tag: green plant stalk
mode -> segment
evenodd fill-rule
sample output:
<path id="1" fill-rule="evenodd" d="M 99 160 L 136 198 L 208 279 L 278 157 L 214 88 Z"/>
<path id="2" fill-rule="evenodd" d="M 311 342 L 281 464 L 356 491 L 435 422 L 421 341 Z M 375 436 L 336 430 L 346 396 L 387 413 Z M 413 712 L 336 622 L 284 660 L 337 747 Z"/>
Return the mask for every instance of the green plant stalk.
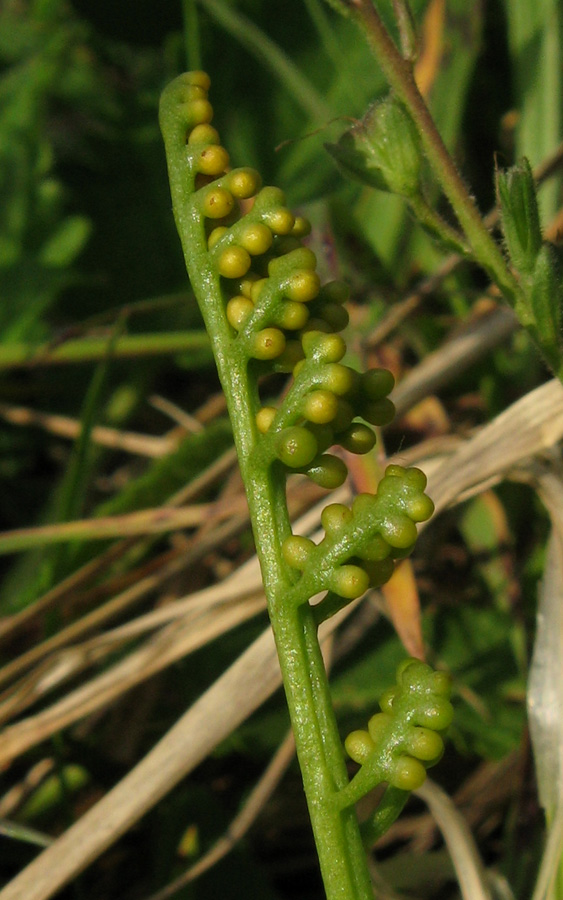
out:
<path id="1" fill-rule="evenodd" d="M 94 362 L 102 360 L 107 354 L 108 344 L 112 341 L 112 359 L 129 359 L 162 355 L 190 354 L 190 366 L 197 367 L 202 365 L 211 358 L 209 339 L 205 331 L 187 331 L 124 335 L 119 336 L 114 341 L 112 336 L 106 337 L 87 337 L 70 339 L 60 343 L 53 342 L 41 344 L 11 343 L 0 346 L 0 371 L 21 367 L 32 368 L 55 365 Z"/>
<path id="2" fill-rule="evenodd" d="M 402 811 L 411 793 L 391 786 L 388 786 L 378 806 L 376 813 L 369 819 L 364 824 L 362 828 L 362 834 L 366 847 L 373 846 L 389 829 L 396 820 Z"/>
<path id="3" fill-rule="evenodd" d="M 409 198 L 409 204 L 418 222 L 429 231 L 436 236 L 450 249 L 463 256 L 468 256 L 469 249 L 464 243 L 462 235 L 454 228 L 447 223 L 425 200 L 422 196 Z"/>
<path id="4" fill-rule="evenodd" d="M 196 7 L 196 0 L 182 0 L 182 7 L 184 31 L 184 40 L 187 65 L 189 69 L 201 69 L 201 56 L 199 26 L 198 15 Z"/>
<path id="5" fill-rule="evenodd" d="M 449 201 L 466 236 L 476 261 L 484 268 L 514 308 L 522 325 L 529 326 L 534 324 L 530 316 L 521 287 L 510 271 L 499 247 L 484 224 L 482 217 L 439 133 L 426 104 L 416 85 L 412 64 L 402 57 L 387 31 L 374 5 L 372 0 L 348 0 L 347 7 L 362 29 L 391 88 L 409 111 L 419 133 L 427 159 L 438 182 Z"/>
<path id="6" fill-rule="evenodd" d="M 286 54 L 280 48 L 278 44 L 273 41 L 250 20 L 232 6 L 219 0 L 197 0 L 211 17 L 229 34 L 243 46 L 271 72 L 284 85 L 295 101 L 313 121 L 322 124 L 334 116 L 334 111 L 312 84 Z"/>
<path id="7" fill-rule="evenodd" d="M 334 802 L 336 793 L 348 783 L 343 751 L 333 711 L 327 677 L 320 649 L 313 610 L 309 604 L 287 604 L 287 595 L 295 585 L 295 574 L 289 571 L 281 552 L 281 544 L 291 533 L 285 493 L 285 476 L 281 470 L 261 460 L 258 452 L 255 413 L 258 400 L 249 385 L 246 357 L 233 339 L 221 300 L 220 276 L 210 262 L 204 228 L 192 199 L 181 155 L 169 150 L 169 173 L 174 212 L 192 288 L 199 299 L 203 318 L 210 337 L 220 379 L 225 393 L 254 533 L 257 554 L 260 561 L 271 623 L 276 643 L 304 786 L 328 900 L 372 900 L 373 894 L 357 817 L 352 809 L 339 810 Z"/>
<path id="8" fill-rule="evenodd" d="M 563 810 L 559 809 L 555 816 L 548 818 L 548 827 L 547 840 L 533 893 L 532 900 L 560 900 L 561 896 L 562 867 L 561 858 L 563 838 Z"/>
<path id="9" fill-rule="evenodd" d="M 335 32 L 325 13 L 325 8 L 320 0 L 304 0 L 304 4 L 320 38 L 324 49 L 327 55 L 337 70 L 347 65 L 347 59 L 336 37 Z"/>

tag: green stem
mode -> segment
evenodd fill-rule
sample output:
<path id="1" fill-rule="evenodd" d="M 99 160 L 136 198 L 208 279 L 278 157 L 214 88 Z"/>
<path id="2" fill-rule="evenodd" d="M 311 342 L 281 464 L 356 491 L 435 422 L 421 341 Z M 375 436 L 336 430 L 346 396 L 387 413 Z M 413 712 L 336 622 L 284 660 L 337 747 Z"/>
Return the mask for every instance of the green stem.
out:
<path id="1" fill-rule="evenodd" d="M 374 900 L 357 818 L 353 809 L 338 810 L 335 804 L 336 792 L 347 784 L 347 775 L 324 667 L 311 608 L 308 604 L 289 609 L 279 594 L 270 605 L 270 616 L 278 650 L 286 695 L 295 736 L 298 757 L 322 874 L 328 900 Z"/>
<path id="2" fill-rule="evenodd" d="M 371 883 L 366 866 L 366 856 L 355 810 L 351 807 L 346 809 L 337 806 L 338 813 L 332 808 L 337 796 L 349 783 L 348 776 L 342 753 L 342 746 L 332 703 L 324 664 L 320 650 L 317 633 L 317 626 L 313 609 L 307 604 L 299 608 L 304 614 L 304 633 L 307 651 L 309 676 L 313 686 L 316 703 L 316 711 L 320 728 L 320 736 L 323 742 L 326 763 L 332 774 L 332 787 L 322 814 L 326 819 L 333 818 L 341 825 L 342 835 L 339 839 L 346 849 L 347 875 L 355 886 L 355 892 L 350 895 L 356 898 L 373 898 Z M 345 886 L 344 873 L 339 872 L 332 877 L 336 889 L 339 879 Z M 331 849 L 328 845 L 325 859 L 330 859 Z"/>
<path id="3" fill-rule="evenodd" d="M 531 324 L 522 289 L 508 268 L 502 252 L 483 222 L 481 215 L 439 133 L 424 100 L 417 87 L 411 63 L 403 58 L 388 33 L 374 5 L 372 0 L 348 0 L 348 6 L 363 31 L 392 90 L 408 109 L 419 132 L 426 156 L 437 180 L 450 203 L 470 245 L 473 254 L 515 309 L 522 325 Z"/>
<path id="4" fill-rule="evenodd" d="M 304 0 L 304 4 L 319 36 L 326 54 L 333 64 L 336 71 L 345 70 L 347 63 L 347 58 L 340 44 L 337 39 L 335 30 L 325 14 L 325 9 L 319 0 Z"/>
<path id="5" fill-rule="evenodd" d="M 402 790 L 392 786 L 388 786 L 374 814 L 362 827 L 362 836 L 366 847 L 373 846 L 389 829 L 399 816 L 410 796 L 410 792 Z"/>
<path id="6" fill-rule="evenodd" d="M 200 70 L 202 66 L 198 15 L 196 5 L 196 0 L 182 0 L 183 21 L 184 29 L 184 40 L 186 55 L 187 67 L 191 70 Z"/>
<path id="7" fill-rule="evenodd" d="M 270 617 L 276 643 L 310 815 L 328 900 L 364 900 L 373 897 L 357 820 L 352 810 L 337 811 L 334 806 L 334 793 L 347 783 L 347 776 L 312 608 L 306 603 L 299 606 L 287 603 L 287 596 L 293 585 L 281 554 L 281 543 L 291 532 L 285 499 L 284 476 L 276 477 L 275 469 L 253 467 L 254 412 L 249 397 L 233 391 L 235 357 L 220 375 L 227 397 L 234 433 L 239 436 L 239 457 L 255 534 L 256 548 L 261 564 Z M 282 496 L 285 515 L 280 516 Z"/>
<path id="8" fill-rule="evenodd" d="M 102 360 L 108 354 L 108 344 L 112 344 L 112 359 L 129 359 L 161 355 L 171 355 L 181 353 L 190 354 L 189 361 L 190 367 L 199 367 L 211 359 L 209 336 L 203 331 L 179 331 L 147 334 L 123 335 L 114 340 L 112 335 L 100 337 L 88 337 L 69 339 L 61 343 L 53 342 L 41 344 L 12 343 L 0 346 L 0 371 L 23 367 L 32 368 L 55 365 L 94 362 Z"/>
<path id="9" fill-rule="evenodd" d="M 209 258 L 204 230 L 181 165 L 171 162 L 169 169 L 175 215 L 184 250 L 186 265 L 194 293 L 200 300 L 202 314 L 210 336 L 219 374 L 225 393 L 247 498 L 272 626 L 278 653 L 310 815 L 328 900 L 374 900 L 358 823 L 353 809 L 339 810 L 334 801 L 335 795 L 347 782 L 345 762 L 331 702 L 327 677 L 320 649 L 313 610 L 306 601 L 298 606 L 286 602 L 288 594 L 294 587 L 295 573 L 287 568 L 281 552 L 282 542 L 291 532 L 285 496 L 285 475 L 278 467 L 262 463 L 257 448 L 258 436 L 255 421 L 257 399 L 249 378 L 246 356 L 232 336 L 223 307 L 220 279 Z"/>
<path id="10" fill-rule="evenodd" d="M 448 249 L 456 252 L 463 256 L 467 257 L 469 249 L 463 240 L 463 236 L 454 228 L 447 223 L 436 211 L 432 209 L 422 196 L 409 198 L 409 204 L 418 222 L 431 233 L 437 237 Z"/>
<path id="11" fill-rule="evenodd" d="M 285 53 L 281 51 L 278 45 L 273 41 L 250 20 L 233 7 L 222 0 L 199 0 L 200 4 L 215 21 L 278 78 L 292 96 L 294 100 L 314 122 L 322 124 L 334 116 L 334 111 L 310 81 L 304 77 L 301 71 Z"/>
<path id="12" fill-rule="evenodd" d="M 395 19 L 398 27 L 402 55 L 406 60 L 415 61 L 418 51 L 416 29 L 414 19 L 407 0 L 393 0 L 393 6 Z"/>

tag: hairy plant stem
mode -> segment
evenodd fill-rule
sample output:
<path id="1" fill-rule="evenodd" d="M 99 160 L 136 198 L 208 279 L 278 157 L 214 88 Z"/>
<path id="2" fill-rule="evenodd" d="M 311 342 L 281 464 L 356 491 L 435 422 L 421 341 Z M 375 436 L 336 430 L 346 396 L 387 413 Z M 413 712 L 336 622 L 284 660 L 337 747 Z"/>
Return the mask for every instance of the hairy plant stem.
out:
<path id="1" fill-rule="evenodd" d="M 458 231 L 447 223 L 425 200 L 422 196 L 414 197 L 409 198 L 409 204 L 418 222 L 430 232 L 439 237 L 443 243 L 451 249 L 463 256 L 467 257 L 470 249 L 464 244 L 463 237 Z"/>
<path id="2" fill-rule="evenodd" d="M 248 371 L 248 362 L 240 344 L 234 340 L 223 308 L 220 278 L 209 259 L 203 224 L 182 173 L 182 165 L 168 162 L 175 216 L 184 251 L 187 270 L 209 334 L 221 382 L 225 393 L 246 493 L 281 670 L 322 874 L 328 900 L 373 900 L 373 893 L 357 818 L 352 808 L 340 810 L 336 801 L 338 791 L 349 784 L 342 747 L 332 706 L 327 676 L 320 648 L 314 612 L 306 596 L 300 605 L 287 602 L 289 592 L 294 595 L 295 576 L 282 557 L 281 544 L 291 531 L 285 491 L 285 475 L 281 467 L 262 462 L 257 448 L 258 436 L 255 421 L 258 398 Z"/>
<path id="3" fill-rule="evenodd" d="M 426 156 L 436 179 L 450 203 L 468 241 L 475 259 L 486 271 L 515 310 L 522 325 L 528 326 L 533 324 L 521 287 L 509 269 L 502 253 L 483 221 L 482 217 L 439 133 L 415 81 L 412 64 L 402 57 L 386 29 L 372 0 L 347 0 L 345 5 L 362 29 L 391 88 L 409 111 L 419 133 Z"/>

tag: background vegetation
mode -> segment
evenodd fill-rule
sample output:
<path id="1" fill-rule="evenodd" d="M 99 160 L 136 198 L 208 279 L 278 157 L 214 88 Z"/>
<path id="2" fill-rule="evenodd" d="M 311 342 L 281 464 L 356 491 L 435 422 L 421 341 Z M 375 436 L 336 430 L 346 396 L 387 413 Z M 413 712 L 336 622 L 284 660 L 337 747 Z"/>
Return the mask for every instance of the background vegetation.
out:
<path id="1" fill-rule="evenodd" d="M 530 898 L 545 838 L 526 717 L 526 693 L 549 520 L 562 534 L 558 443 L 563 433 L 563 406 L 560 395 L 530 394 L 550 379 L 538 354 L 481 272 L 446 254 L 411 219 L 402 200 L 344 180 L 325 149 L 386 90 L 383 77 L 356 28 L 318 0 L 201 0 L 196 4 L 94 0 L 5 0 L 0 13 L 0 611 L 3 786 L 0 805 L 3 886 L 113 788 L 259 635 L 267 624 L 228 424 L 172 219 L 157 107 L 162 86 L 186 67 L 202 66 L 211 74 L 215 120 L 234 165 L 253 165 L 315 224 L 313 243 L 326 277 L 344 277 L 353 287 L 349 345 L 369 364 L 390 366 L 396 377 L 399 416 L 386 432 L 373 459 L 354 464 L 354 489 L 373 486 L 386 454 L 436 474 L 439 513 L 422 536 L 415 556 L 379 596 L 370 596 L 346 619 L 332 641 L 333 696 L 343 733 L 364 725 L 407 649 L 453 671 L 456 716 L 446 757 L 432 776 L 452 795 L 470 825 L 491 878 L 492 896 Z M 240 811 L 261 816 L 230 854 L 173 896 L 311 900 L 322 896 L 298 771 L 286 736 L 287 716 L 270 660 L 261 675 L 272 696 L 253 705 L 243 691 L 233 709 L 210 705 L 201 722 L 223 722 L 187 779 L 172 764 L 168 794 L 145 806 L 86 872 L 42 895 L 75 900 L 148 900 L 213 847 Z M 561 134 L 561 13 L 556 2 L 419 0 L 412 3 L 422 40 L 416 75 L 437 122 L 484 212 L 494 207 L 493 169 L 526 154 L 536 168 L 556 153 Z M 423 800 L 415 799 L 375 852 L 380 897 L 446 900 L 460 896 L 451 858 Z M 540 196 L 546 235 L 557 241 L 561 193 L 556 157 Z M 323 491 L 295 483 L 294 508 L 314 528 Z M 560 597 L 561 560 L 553 546 L 544 591 Z"/>

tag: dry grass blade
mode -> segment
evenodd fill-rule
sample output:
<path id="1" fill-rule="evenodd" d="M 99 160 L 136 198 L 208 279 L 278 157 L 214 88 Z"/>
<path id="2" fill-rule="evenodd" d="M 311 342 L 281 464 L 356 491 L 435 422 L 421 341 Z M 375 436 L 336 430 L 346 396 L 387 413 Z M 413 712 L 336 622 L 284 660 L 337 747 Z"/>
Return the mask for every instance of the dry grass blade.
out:
<path id="1" fill-rule="evenodd" d="M 229 853 L 248 831 L 279 784 L 295 754 L 295 744 L 293 733 L 289 731 L 273 757 L 266 770 L 250 794 L 242 809 L 229 826 L 226 833 L 211 848 L 205 855 L 181 875 L 147 900 L 166 900 L 175 894 L 184 886 L 195 880 L 215 865 Z M 323 649 L 324 657 L 328 670 L 333 659 L 334 642 L 332 638 L 324 642 Z"/>
<path id="2" fill-rule="evenodd" d="M 0 893 L 0 900 L 45 900 L 93 860 L 196 765 L 273 691 L 280 682 L 273 642 L 269 631 L 264 633 L 194 705 L 140 764 L 96 806 Z M 553 380 L 525 396 L 435 468 L 431 475 L 429 489 L 439 511 L 482 483 L 501 476 L 518 462 L 552 445 L 563 436 L 563 387 Z M 254 577 L 258 574 L 257 562 L 254 558 L 240 570 Z M 326 625 L 332 630 L 348 612 L 349 608 Z M 319 508 L 307 515 L 312 528 L 318 520 Z"/>
<path id="3" fill-rule="evenodd" d="M 225 581 L 178 600 L 82 644 L 68 646 L 71 641 L 104 622 L 161 585 L 163 581 L 239 530 L 246 524 L 247 514 L 223 523 L 201 537 L 195 537 L 192 549 L 171 560 L 158 572 L 145 577 L 101 607 L 8 664 L 0 672 L 0 680 L 7 681 L 36 662 L 36 668 L 5 693 L 0 711 L 0 720 L 5 721 L 21 712 L 43 695 L 121 646 L 158 627 L 183 620 L 166 631 L 165 636 L 156 636 L 124 660 L 63 698 L 52 707 L 4 731 L 0 747 L 0 757 L 15 747 L 26 749 L 49 736 L 64 725 L 69 725 L 97 708 L 105 706 L 139 682 L 260 611 L 265 604 L 259 567 L 256 556 L 241 566 Z M 155 653 L 154 646 L 160 639 L 165 646 L 166 652 Z"/>
<path id="4" fill-rule="evenodd" d="M 44 758 L 33 765 L 22 780 L 10 787 L 0 799 L 0 818 L 7 818 L 13 816 L 24 804 L 29 796 L 52 774 L 55 769 L 55 762 L 53 758 Z"/>
<path id="5" fill-rule="evenodd" d="M 175 450 L 179 442 L 178 435 L 165 435 L 161 437 L 118 430 L 110 427 L 97 425 L 91 429 L 91 439 L 95 444 L 149 458 L 160 458 Z M 39 427 L 54 435 L 76 441 L 82 433 L 82 425 L 80 421 L 61 415 L 41 412 L 29 408 L 0 403 L 0 415 L 6 422 L 23 427 Z"/>
<path id="6" fill-rule="evenodd" d="M 206 757 L 220 741 L 224 739 L 278 688 L 281 681 L 273 637 L 268 628 L 200 698 L 141 762 L 112 790 L 0 892 L 0 900 L 47 900 L 119 838 L 124 832 Z M 323 640 L 333 631 L 355 606 L 351 605 L 322 626 Z"/>
<path id="7" fill-rule="evenodd" d="M 188 616 L 184 622 L 174 622 L 115 665 L 90 680 L 45 710 L 4 729 L 0 746 L 0 765 L 5 765 L 31 747 L 97 709 L 107 706 L 129 689 L 265 609 L 262 594 L 246 598 L 199 616 Z M 23 700 L 29 702 L 38 698 L 55 683 L 78 673 L 96 659 L 96 652 L 91 654 L 79 647 L 67 649 L 60 655 L 57 666 L 38 673 L 31 683 L 22 685 Z M 115 650 L 121 641 L 110 641 L 110 648 Z M 20 696 L 16 695 L 16 701 L 20 701 Z"/>
<path id="8" fill-rule="evenodd" d="M 455 869 L 463 900 L 491 900 L 491 895 L 487 887 L 485 873 L 478 851 L 468 826 L 453 802 L 445 792 L 429 779 L 415 793 L 426 802 L 442 833 Z"/>
<path id="9" fill-rule="evenodd" d="M 0 669 L 0 685 L 8 683 L 21 674 L 48 657 L 52 658 L 63 648 L 114 618 L 151 592 L 156 589 L 170 577 L 186 566 L 183 559 L 174 558 L 165 562 L 157 571 L 142 578 L 104 604 L 37 645 L 33 646 Z"/>
<path id="10" fill-rule="evenodd" d="M 539 484 L 539 492 L 550 514 L 553 530 L 548 545 L 543 581 L 540 585 L 536 635 L 528 685 L 528 712 L 535 757 L 540 801 L 545 810 L 548 822 L 555 816 L 556 807 L 563 804 L 563 614 L 562 601 L 563 591 L 563 472 L 544 470 L 537 468 Z"/>
<path id="11" fill-rule="evenodd" d="M 157 534 L 201 525 L 209 516 L 215 504 L 200 504 L 181 508 L 161 506 L 155 509 L 148 509 L 116 516 L 108 516 L 16 530 L 0 533 L 0 554 L 7 554 L 26 550 L 33 547 L 62 542 L 119 538 L 124 536 Z"/>
<path id="12" fill-rule="evenodd" d="M 527 693 L 528 713 L 540 802 L 544 809 L 547 823 L 547 842 L 532 900 L 555 900 L 558 894 L 555 882 L 563 849 L 563 578 L 563 471 L 560 464 L 558 468 L 536 467 L 540 494 L 549 512 L 552 523 L 552 533 L 548 544 L 543 581 L 540 586 L 536 633 Z"/>
<path id="13" fill-rule="evenodd" d="M 167 562 L 157 571 L 138 580 L 108 602 L 6 665 L 0 672 L 0 684 L 5 683 L 34 666 L 32 670 L 0 697 L 0 721 L 7 721 L 23 711 L 47 692 L 60 687 L 62 683 L 105 657 L 117 648 L 163 625 L 182 619 L 174 643 L 176 647 L 160 657 L 161 666 L 167 665 L 196 648 L 200 635 L 216 637 L 221 627 L 215 623 L 211 632 L 205 632 L 207 619 L 216 605 L 235 604 L 247 598 L 249 603 L 257 593 L 256 606 L 248 605 L 248 615 L 258 612 L 265 604 L 261 587 L 262 583 L 257 557 L 251 558 L 221 583 L 188 595 L 81 644 L 70 643 L 96 628 L 161 586 L 169 578 L 240 530 L 247 522 L 246 512 L 193 537 L 189 548 Z M 21 747 L 28 747 L 50 735 L 61 717 L 68 726 L 83 716 L 82 702 L 103 707 L 108 701 L 108 690 L 113 678 L 111 700 L 154 672 L 152 666 L 146 667 L 142 647 L 135 656 L 93 680 L 89 686 L 78 688 L 52 707 L 33 717 L 34 727 L 29 727 L 31 720 L 24 720 L 8 732 L 13 746 L 22 741 Z M 304 515 L 297 525 L 305 530 L 318 525 L 320 510 L 318 506 Z M 195 630 L 187 647 L 183 631 L 189 622 Z M 239 623 L 237 619 L 224 615 L 223 620 L 225 631 Z M 239 607 L 246 617 L 246 605 Z M 4 745 L 0 743 L 0 756 Z"/>
<path id="14" fill-rule="evenodd" d="M 198 433 L 204 431 L 204 427 L 203 423 L 193 415 L 188 413 L 175 403 L 164 397 L 154 394 L 149 399 L 150 405 L 172 419 L 177 426 L 184 432 L 188 434 L 193 433 Z"/>
<path id="15" fill-rule="evenodd" d="M 194 536 L 191 546 L 163 561 L 157 570 L 137 579 L 131 585 L 104 604 L 8 663 L 0 671 L 0 685 L 8 682 L 49 656 L 53 665 L 57 664 L 56 653 L 90 632 L 100 627 L 151 593 L 161 589 L 171 577 L 185 570 L 207 552 L 239 531 L 246 524 L 247 516 L 234 516 L 232 520 L 222 523 L 202 537 Z M 127 633 L 115 635 L 118 641 L 125 637 L 130 639 L 180 617 L 193 608 L 193 594 L 183 601 L 168 605 L 139 618 L 125 627 Z M 207 605 L 211 596 L 217 602 L 237 595 L 230 580 L 220 585 L 216 585 L 204 592 L 203 606 Z M 257 588 L 261 582 L 258 576 L 253 583 Z M 242 591 L 243 596 L 251 591 L 247 589 Z"/>
<path id="16" fill-rule="evenodd" d="M 450 382 L 452 378 L 458 375 L 478 360 L 484 357 L 491 349 L 499 344 L 518 327 L 518 323 L 512 311 L 507 308 L 499 307 L 475 320 L 436 351 L 430 354 L 405 377 L 393 392 L 392 398 L 399 416 L 429 394 Z"/>
<path id="17" fill-rule="evenodd" d="M 60 611 L 61 605 L 66 598 L 74 595 L 76 591 L 86 583 L 91 583 L 100 573 L 110 569 L 112 563 L 130 550 L 138 538 L 125 538 L 112 546 L 57 585 L 32 605 L 0 622 L 0 639 L 11 637 L 23 628 L 28 626 L 36 617 L 44 614 L 56 606 Z M 166 505 L 170 507 L 180 506 L 194 499 L 202 490 L 206 489 L 229 471 L 236 463 L 236 452 L 234 448 L 227 451 L 191 482 L 167 500 Z M 0 672 L 0 681 L 3 676 Z"/>
<path id="18" fill-rule="evenodd" d="M 245 512 L 206 530 L 203 536 L 199 531 L 190 539 L 190 543 L 180 551 L 168 554 L 156 568 L 151 567 L 150 574 L 136 573 L 132 584 L 104 604 L 16 658 L 0 669 L 0 684 L 8 682 L 48 655 L 67 645 L 110 620 L 151 592 L 161 588 L 167 580 L 198 560 L 205 554 L 240 531 L 247 523 L 248 516 Z M 77 590 L 129 550 L 135 543 L 135 538 L 128 538 L 117 543 L 50 591 L 34 605 L 11 617 L 0 629 L 0 637 L 8 638 L 55 605 L 61 610 L 63 601 L 75 597 Z M 234 458 L 230 451 L 200 477 L 170 499 L 169 506 L 182 502 L 192 496 L 200 486 L 207 483 L 209 478 L 224 473 L 226 466 L 230 468 Z M 152 614 L 157 619 L 144 630 L 149 630 L 164 622 L 182 615 L 185 610 L 179 605 Z"/>
<path id="19" fill-rule="evenodd" d="M 439 511 L 460 500 L 465 493 L 498 479 L 523 460 L 550 448 L 563 437 L 563 387 L 560 382 L 554 379 L 530 392 L 511 406 L 464 444 L 454 453 L 429 473 L 428 492 Z"/>
<path id="20" fill-rule="evenodd" d="M 167 900 L 178 892 L 180 888 L 195 880 L 226 856 L 242 838 L 253 824 L 285 773 L 295 753 L 295 745 L 292 732 L 289 732 L 277 751 L 263 775 L 249 796 L 243 808 L 230 825 L 225 835 L 193 866 L 164 888 L 146 900 Z"/>
<path id="21" fill-rule="evenodd" d="M 373 328 L 365 342 L 366 349 L 377 347 L 384 342 L 390 333 L 422 303 L 424 299 L 432 294 L 440 285 L 444 279 L 454 271 L 463 261 L 462 257 L 456 254 L 451 254 L 441 265 L 437 271 L 423 280 L 408 296 L 392 305 L 381 321 Z"/>
<path id="22" fill-rule="evenodd" d="M 128 539 L 116 543 L 97 557 L 90 561 L 57 584 L 34 603 L 15 614 L 5 617 L 0 623 L 0 643 L 11 639 L 38 618 L 53 608 L 62 609 L 66 600 L 74 595 L 88 583 L 93 583 L 100 574 L 110 568 L 112 563 L 122 556 L 132 545 L 133 539 Z M 2 678 L 0 673 L 0 683 Z"/>

